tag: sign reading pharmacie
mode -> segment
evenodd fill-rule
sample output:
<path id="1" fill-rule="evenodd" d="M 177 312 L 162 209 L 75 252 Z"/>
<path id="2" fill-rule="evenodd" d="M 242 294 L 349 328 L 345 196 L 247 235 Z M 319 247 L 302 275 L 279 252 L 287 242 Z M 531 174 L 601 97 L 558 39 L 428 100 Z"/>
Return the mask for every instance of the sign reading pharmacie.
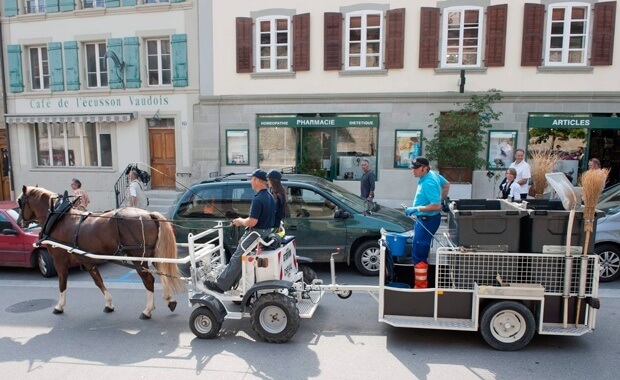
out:
<path id="1" fill-rule="evenodd" d="M 620 117 L 596 117 L 584 116 L 562 115 L 530 115 L 528 119 L 528 128 L 554 128 L 558 129 L 575 128 L 600 129 L 620 129 Z"/>
<path id="2" fill-rule="evenodd" d="M 260 115 L 257 118 L 257 127 L 291 127 L 314 128 L 347 127 L 379 127 L 379 115 L 363 115 L 358 116 L 352 115 L 325 117 L 311 117 L 289 116 L 282 116 L 270 115 L 266 116 Z"/>
<path id="3" fill-rule="evenodd" d="M 152 111 L 154 107 L 177 108 L 181 106 L 185 99 L 182 95 L 130 95 L 126 96 L 94 97 L 56 97 L 21 99 L 14 99 L 15 105 L 16 113 L 30 114 L 43 113 L 80 113 L 91 112 L 95 113 L 104 112 L 145 111 Z"/>

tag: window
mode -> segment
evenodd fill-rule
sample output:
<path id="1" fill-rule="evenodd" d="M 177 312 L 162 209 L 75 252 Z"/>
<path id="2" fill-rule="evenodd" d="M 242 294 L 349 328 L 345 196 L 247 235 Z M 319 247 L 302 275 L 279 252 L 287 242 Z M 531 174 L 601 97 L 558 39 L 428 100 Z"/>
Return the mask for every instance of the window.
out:
<path id="1" fill-rule="evenodd" d="M 285 211 L 286 217 L 297 218 L 326 218 L 333 219 L 333 215 L 336 207 L 335 204 L 328 200 L 320 194 L 312 190 L 296 187 L 288 187 L 287 189 L 288 206 L 289 210 Z"/>
<path id="2" fill-rule="evenodd" d="M 29 49 L 30 59 L 31 81 L 32 90 L 42 90 L 50 88 L 50 75 L 48 57 L 47 47 L 41 46 L 43 47 L 33 47 Z"/>
<path id="3" fill-rule="evenodd" d="M 46 9 L 46 0 L 26 0 L 25 4 L 25 12 L 29 14 L 34 13 L 45 13 Z"/>
<path id="4" fill-rule="evenodd" d="M 224 193 L 225 187 L 221 186 L 213 186 L 206 188 L 200 189 L 194 192 L 187 200 L 182 202 L 179 206 L 179 216 L 189 218 L 218 218 L 220 219 L 225 217 L 225 203 Z"/>
<path id="5" fill-rule="evenodd" d="M 258 44 L 256 61 L 259 62 L 257 68 L 257 72 L 281 71 L 291 71 L 291 23 L 289 17 L 281 16 L 275 16 L 273 17 L 259 18 L 256 22 L 256 26 L 257 44 Z"/>
<path id="6" fill-rule="evenodd" d="M 88 88 L 93 88 L 108 87 L 108 76 L 106 60 L 104 57 L 106 50 L 106 43 L 90 43 L 85 45 L 86 55 L 87 82 Z"/>
<path id="7" fill-rule="evenodd" d="M 146 40 L 147 58 L 147 67 L 149 86 L 154 86 L 171 85 L 171 64 L 170 39 L 159 39 L 157 40 Z"/>
<path id="8" fill-rule="evenodd" d="M 84 0 L 83 3 L 83 7 L 84 9 L 91 8 L 105 8 L 105 5 L 106 1 L 104 0 Z"/>
<path id="9" fill-rule="evenodd" d="M 381 69 L 382 37 L 382 24 L 383 16 L 381 12 L 372 12 L 357 12 L 347 14 L 346 19 L 345 69 L 353 70 L 358 69 Z"/>
<path id="10" fill-rule="evenodd" d="M 586 65 L 587 55 L 590 5 L 582 3 L 562 3 L 549 6 L 547 14 L 547 24 L 545 58 L 546 65 L 550 66 L 573 65 Z"/>
<path id="11" fill-rule="evenodd" d="M 441 63 L 443 67 L 480 66 L 481 62 L 481 39 L 482 17 L 483 13 L 482 8 L 459 7 L 445 9 L 443 15 L 443 29 L 442 54 Z"/>
<path id="12" fill-rule="evenodd" d="M 162 3 L 168 3 L 171 1 L 169 0 L 145 0 L 144 2 L 145 4 Z"/>
<path id="13" fill-rule="evenodd" d="M 38 166 L 60 166 L 91 167 L 112 167 L 111 152 L 111 134 L 103 133 L 98 123 L 71 123 L 35 123 L 35 135 Z"/>

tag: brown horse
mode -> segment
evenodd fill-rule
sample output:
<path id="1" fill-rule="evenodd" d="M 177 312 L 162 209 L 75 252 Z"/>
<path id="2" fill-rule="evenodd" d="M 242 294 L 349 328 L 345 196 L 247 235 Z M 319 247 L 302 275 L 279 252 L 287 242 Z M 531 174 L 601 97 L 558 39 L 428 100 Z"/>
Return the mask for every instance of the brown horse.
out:
<path id="1" fill-rule="evenodd" d="M 125 255 L 131 257 L 139 257 L 177 259 L 176 240 L 171 226 L 160 213 L 129 207 L 102 213 L 87 213 L 71 208 L 54 223 L 48 233 L 49 239 L 93 254 L 104 255 Z M 55 307 L 54 314 L 63 313 L 66 302 L 66 288 L 69 265 L 77 261 L 89 272 L 95 283 L 104 294 L 105 304 L 104 312 L 114 311 L 111 297 L 95 264 L 102 261 L 71 253 L 61 248 L 48 245 L 48 250 L 53 258 L 55 267 L 58 273 L 60 294 L 58 303 Z M 21 223 L 27 224 L 36 220 L 42 227 L 50 215 L 53 201 L 58 195 L 42 188 L 25 186 L 18 200 L 21 210 Z M 163 297 L 166 301 L 170 310 L 174 312 L 177 302 L 172 300 L 172 294 L 178 294 L 184 290 L 183 280 L 179 277 L 180 271 L 175 263 L 153 263 L 159 272 L 163 287 Z M 154 308 L 154 277 L 148 270 L 148 262 L 135 262 L 137 271 L 147 291 L 147 305 L 139 318 L 149 319 Z"/>

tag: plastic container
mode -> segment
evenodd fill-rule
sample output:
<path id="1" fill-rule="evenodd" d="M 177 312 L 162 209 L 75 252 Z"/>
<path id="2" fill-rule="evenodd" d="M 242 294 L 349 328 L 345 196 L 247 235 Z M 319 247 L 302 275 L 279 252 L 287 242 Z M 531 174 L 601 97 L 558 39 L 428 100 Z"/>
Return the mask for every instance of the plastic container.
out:
<path id="1" fill-rule="evenodd" d="M 528 212 L 511 203 L 503 200 L 469 199 L 453 201 L 450 209 L 449 222 L 450 238 L 455 244 L 468 247 L 477 246 L 503 245 L 507 247 L 508 252 L 519 252 L 521 239 L 521 219 L 527 216 Z"/>
<path id="2" fill-rule="evenodd" d="M 386 238 L 386 242 L 392 256 L 397 257 L 403 257 L 407 255 L 407 240 L 411 237 L 406 234 L 395 233 L 389 232 L 385 234 Z"/>
<path id="3" fill-rule="evenodd" d="M 387 287 L 399 288 L 406 289 L 410 289 L 411 287 L 411 286 L 405 283 L 393 282 L 391 283 L 386 284 Z"/>

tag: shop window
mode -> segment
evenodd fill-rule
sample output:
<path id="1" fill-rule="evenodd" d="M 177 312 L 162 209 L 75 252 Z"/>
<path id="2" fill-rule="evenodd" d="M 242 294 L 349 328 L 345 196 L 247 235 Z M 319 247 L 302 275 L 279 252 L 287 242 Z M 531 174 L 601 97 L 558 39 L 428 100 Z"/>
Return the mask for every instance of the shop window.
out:
<path id="1" fill-rule="evenodd" d="M 108 78 L 107 63 L 104 57 L 106 50 L 106 42 L 100 43 L 90 43 L 85 45 L 86 55 L 87 83 L 89 88 L 95 88 L 108 87 Z"/>
<path id="2" fill-rule="evenodd" d="M 297 154 L 296 147 L 297 133 L 295 128 L 279 127 L 267 127 L 259 129 L 259 166 L 266 170 L 274 169 L 281 170 L 296 167 Z"/>
<path id="3" fill-rule="evenodd" d="M 547 13 L 547 24 L 545 57 L 546 65 L 551 66 L 586 65 L 587 55 L 590 5 L 581 3 L 565 4 L 553 5 L 549 6 Z"/>
<path id="4" fill-rule="evenodd" d="M 112 166 L 111 153 L 111 135 L 101 132 L 100 127 L 97 123 L 34 123 L 37 158 L 37 165 L 41 167 L 108 167 Z"/>
<path id="5" fill-rule="evenodd" d="M 33 47 L 29 48 L 31 80 L 31 86 L 32 90 L 45 90 L 50 88 L 50 74 L 47 47 L 43 46 Z"/>
<path id="6" fill-rule="evenodd" d="M 169 39 L 146 40 L 147 67 L 148 83 L 149 86 L 166 86 L 172 84 L 171 55 L 170 43 Z"/>
<path id="7" fill-rule="evenodd" d="M 483 9 L 479 7 L 455 7 L 446 9 L 443 15 L 442 67 L 455 67 L 480 66 L 481 58 L 481 34 Z"/>
<path id="8" fill-rule="evenodd" d="M 361 164 L 363 159 L 369 160 L 371 170 L 377 174 L 377 154 L 376 149 L 378 129 L 373 127 L 357 127 L 353 128 L 337 128 L 337 156 L 336 179 L 341 179 L 360 180 L 363 174 Z"/>

